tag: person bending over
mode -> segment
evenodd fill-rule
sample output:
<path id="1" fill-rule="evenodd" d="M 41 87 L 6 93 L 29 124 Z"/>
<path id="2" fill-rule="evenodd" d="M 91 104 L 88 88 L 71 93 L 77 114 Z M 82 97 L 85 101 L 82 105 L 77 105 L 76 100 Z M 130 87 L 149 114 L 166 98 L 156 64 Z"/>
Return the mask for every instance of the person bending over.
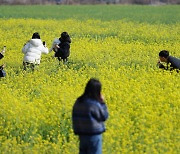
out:
<path id="1" fill-rule="evenodd" d="M 176 69 L 180 70 L 180 59 L 169 55 L 169 51 L 163 50 L 159 52 L 159 57 L 158 64 L 157 64 L 159 68 L 165 69 L 166 70 L 170 69 L 171 70 Z M 166 63 L 166 66 L 163 65 L 162 62 Z"/>

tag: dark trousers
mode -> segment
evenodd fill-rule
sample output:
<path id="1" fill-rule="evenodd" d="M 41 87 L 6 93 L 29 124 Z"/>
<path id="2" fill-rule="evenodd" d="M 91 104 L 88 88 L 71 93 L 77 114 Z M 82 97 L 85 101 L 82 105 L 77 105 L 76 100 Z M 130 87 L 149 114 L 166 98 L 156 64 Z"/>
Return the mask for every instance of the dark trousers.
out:
<path id="1" fill-rule="evenodd" d="M 60 61 L 67 62 L 68 60 L 68 58 L 64 58 L 58 57 L 56 58 Z"/>
<path id="2" fill-rule="evenodd" d="M 31 69 L 33 71 L 34 71 L 36 64 L 31 63 L 27 62 L 23 62 L 24 70 Z"/>
<path id="3" fill-rule="evenodd" d="M 79 154 L 102 154 L 102 135 L 100 134 L 98 135 L 80 135 L 79 137 L 80 141 Z"/>

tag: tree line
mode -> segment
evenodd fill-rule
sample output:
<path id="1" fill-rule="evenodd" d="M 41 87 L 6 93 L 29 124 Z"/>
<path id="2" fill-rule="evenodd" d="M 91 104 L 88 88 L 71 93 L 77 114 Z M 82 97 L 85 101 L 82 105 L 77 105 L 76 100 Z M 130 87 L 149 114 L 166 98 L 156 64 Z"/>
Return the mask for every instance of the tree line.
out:
<path id="1" fill-rule="evenodd" d="M 149 5 L 158 4 L 180 4 L 180 0 L 0 0 L 0 4 L 24 4 L 22 5 L 31 4 L 102 4 L 133 4 Z"/>

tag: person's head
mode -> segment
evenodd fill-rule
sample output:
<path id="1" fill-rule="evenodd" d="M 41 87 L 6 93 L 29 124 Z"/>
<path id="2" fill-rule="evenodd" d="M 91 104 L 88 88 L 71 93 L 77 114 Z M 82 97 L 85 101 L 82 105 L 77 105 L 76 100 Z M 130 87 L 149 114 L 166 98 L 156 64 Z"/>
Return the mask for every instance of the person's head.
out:
<path id="1" fill-rule="evenodd" d="M 40 39 L 40 36 L 38 32 L 36 32 L 32 35 L 32 39 Z"/>
<path id="2" fill-rule="evenodd" d="M 85 90 L 83 96 L 85 96 L 96 100 L 99 101 L 101 100 L 101 89 L 102 85 L 101 85 L 100 81 L 94 78 L 91 78 L 88 82 L 85 88 Z"/>
<path id="3" fill-rule="evenodd" d="M 60 39 L 62 40 L 60 41 L 66 41 L 71 42 L 69 34 L 66 32 L 62 32 L 61 35 Z"/>
<path id="4" fill-rule="evenodd" d="M 159 52 L 159 58 L 161 62 L 167 62 L 168 61 L 169 53 L 168 51 L 164 50 L 163 50 Z"/>

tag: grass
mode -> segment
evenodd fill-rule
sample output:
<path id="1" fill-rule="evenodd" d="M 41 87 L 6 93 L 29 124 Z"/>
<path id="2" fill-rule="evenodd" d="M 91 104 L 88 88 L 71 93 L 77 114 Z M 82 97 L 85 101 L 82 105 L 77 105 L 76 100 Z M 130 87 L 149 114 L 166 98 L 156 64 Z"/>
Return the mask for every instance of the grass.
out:
<path id="1" fill-rule="evenodd" d="M 85 20 L 90 19 L 96 19 L 104 21 L 119 20 L 124 20 L 136 22 L 144 22 L 152 24 L 172 24 L 180 22 L 180 6 L 176 5 L 158 6 L 130 5 L 90 5 L 76 6 L 72 5 L 68 6 L 62 5 L 46 5 L 42 6 L 38 5 L 29 6 L 16 6 L 12 5 L 14 6 L 0 6 L 0 18 L 24 18 L 47 19 L 54 19 L 58 20 L 71 19 Z"/>

